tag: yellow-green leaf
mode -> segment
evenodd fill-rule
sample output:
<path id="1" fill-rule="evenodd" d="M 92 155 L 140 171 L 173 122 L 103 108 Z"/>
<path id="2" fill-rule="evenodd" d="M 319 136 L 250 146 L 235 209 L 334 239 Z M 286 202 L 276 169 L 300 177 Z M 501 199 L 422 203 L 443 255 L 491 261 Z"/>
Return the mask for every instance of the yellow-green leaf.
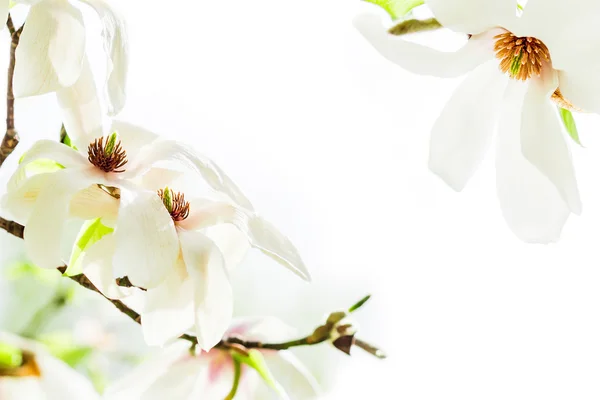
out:
<path id="1" fill-rule="evenodd" d="M 406 16 L 411 10 L 420 5 L 424 4 L 424 0 L 364 0 L 370 3 L 377 5 L 384 9 L 390 16 L 393 20 L 397 20 L 402 18 Z"/>
<path id="2" fill-rule="evenodd" d="M 267 365 L 261 352 L 256 349 L 250 349 L 247 356 L 239 353 L 233 353 L 232 355 L 235 361 L 245 364 L 257 371 L 265 383 L 270 387 L 283 399 L 288 399 L 289 397 L 283 388 L 274 378 Z"/>
<path id="3" fill-rule="evenodd" d="M 575 142 L 581 146 L 581 144 L 576 124 L 572 114 L 569 110 L 559 107 L 559 113 L 561 117 L 563 123 L 569 135 Z"/>
<path id="4" fill-rule="evenodd" d="M 97 219 L 86 221 L 80 230 L 72 250 L 70 259 L 67 270 L 65 272 L 65 276 L 74 276 L 82 273 L 82 257 L 85 253 L 87 249 L 106 235 L 111 233 L 115 230 L 101 223 L 101 219 L 97 217 Z"/>

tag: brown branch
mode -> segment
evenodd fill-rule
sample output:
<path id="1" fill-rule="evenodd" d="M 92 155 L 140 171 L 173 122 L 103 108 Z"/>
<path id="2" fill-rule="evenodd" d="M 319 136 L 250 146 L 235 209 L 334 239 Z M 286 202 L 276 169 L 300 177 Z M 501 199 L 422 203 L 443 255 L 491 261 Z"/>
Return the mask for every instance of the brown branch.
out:
<path id="1" fill-rule="evenodd" d="M 22 239 L 24 236 L 24 226 L 17 223 L 13 221 L 10 221 L 0 217 L 0 229 L 2 229 L 6 231 L 10 234 L 14 236 Z"/>
<path id="2" fill-rule="evenodd" d="M 19 137 L 15 128 L 14 117 L 14 107 L 15 101 L 13 89 L 13 84 L 16 61 L 16 50 L 19 43 L 21 33 L 24 26 L 22 26 L 16 31 L 11 17 L 9 14 L 6 24 L 11 35 L 11 39 L 10 58 L 8 70 L 7 91 L 6 98 L 7 102 L 6 119 L 6 132 L 0 146 L 0 167 L 13 151 L 19 142 Z"/>

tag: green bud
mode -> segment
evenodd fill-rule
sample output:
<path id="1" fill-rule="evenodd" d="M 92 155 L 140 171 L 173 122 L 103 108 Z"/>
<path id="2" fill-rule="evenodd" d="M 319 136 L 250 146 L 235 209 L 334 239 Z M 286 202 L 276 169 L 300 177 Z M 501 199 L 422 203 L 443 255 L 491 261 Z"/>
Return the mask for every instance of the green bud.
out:
<path id="1" fill-rule="evenodd" d="M 117 132 L 113 132 L 108 139 L 105 148 L 105 152 L 106 156 L 111 156 L 114 151 L 117 141 L 118 137 Z"/>

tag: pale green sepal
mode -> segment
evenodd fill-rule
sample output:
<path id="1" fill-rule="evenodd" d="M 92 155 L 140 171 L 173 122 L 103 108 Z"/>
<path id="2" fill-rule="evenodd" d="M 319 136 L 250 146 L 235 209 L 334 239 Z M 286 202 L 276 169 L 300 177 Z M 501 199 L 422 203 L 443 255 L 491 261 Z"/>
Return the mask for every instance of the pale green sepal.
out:
<path id="1" fill-rule="evenodd" d="M 9 344 L 3 343 L 0 342 L 0 369 L 16 368 L 22 365 L 23 359 L 23 355 L 21 350 L 16 347 Z"/>
<path id="2" fill-rule="evenodd" d="M 416 7 L 424 4 L 424 0 L 364 0 L 370 3 L 377 5 L 384 9 L 390 16 L 394 20 L 400 19 L 404 17 L 412 10 Z"/>
<path id="3" fill-rule="evenodd" d="M 101 219 L 98 218 L 93 220 L 89 220 L 84 223 L 78 235 L 72 250 L 70 259 L 67 270 L 66 270 L 64 275 L 69 276 L 77 275 L 83 273 L 81 264 L 83 255 L 84 255 L 87 249 L 106 235 L 111 233 L 115 230 L 101 223 Z"/>
<path id="4" fill-rule="evenodd" d="M 289 397 L 283 388 L 274 378 L 267 365 L 261 352 L 256 349 L 251 349 L 246 353 L 249 355 L 244 355 L 236 352 L 232 354 L 234 360 L 247 365 L 257 371 L 265 383 L 277 393 L 281 399 L 289 399 Z"/>
<path id="5" fill-rule="evenodd" d="M 578 145 L 582 146 L 579 136 L 576 124 L 572 114 L 569 110 L 559 107 L 558 106 L 560 116 L 563 123 L 569 135 Z"/>

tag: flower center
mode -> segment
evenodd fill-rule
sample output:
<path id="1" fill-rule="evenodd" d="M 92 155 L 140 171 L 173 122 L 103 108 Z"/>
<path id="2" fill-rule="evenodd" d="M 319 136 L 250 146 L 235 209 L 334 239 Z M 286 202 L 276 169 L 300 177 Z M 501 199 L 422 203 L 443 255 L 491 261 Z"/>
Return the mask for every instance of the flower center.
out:
<path id="1" fill-rule="evenodd" d="M 169 212 L 174 222 L 185 220 L 189 216 L 190 210 L 190 206 L 189 202 L 185 201 L 184 193 L 175 192 L 167 187 L 164 189 L 159 189 L 157 193 L 161 199 L 165 207 Z"/>
<path id="2" fill-rule="evenodd" d="M 496 40 L 494 48 L 497 57 L 500 61 L 500 68 L 504 73 L 508 73 L 511 78 L 524 81 L 534 76 L 540 76 L 544 62 L 550 62 L 550 54 L 548 49 L 544 43 L 533 37 L 518 37 L 510 32 L 506 32 L 494 37 Z"/>
<path id="3" fill-rule="evenodd" d="M 125 171 L 124 169 L 120 169 L 128 162 L 126 153 L 121 146 L 121 141 L 117 139 L 117 134 L 113 133 L 106 141 L 104 137 L 97 139 L 88 146 L 88 159 L 90 163 L 105 172 L 111 172 L 120 173 Z"/>

